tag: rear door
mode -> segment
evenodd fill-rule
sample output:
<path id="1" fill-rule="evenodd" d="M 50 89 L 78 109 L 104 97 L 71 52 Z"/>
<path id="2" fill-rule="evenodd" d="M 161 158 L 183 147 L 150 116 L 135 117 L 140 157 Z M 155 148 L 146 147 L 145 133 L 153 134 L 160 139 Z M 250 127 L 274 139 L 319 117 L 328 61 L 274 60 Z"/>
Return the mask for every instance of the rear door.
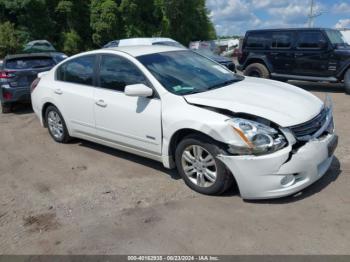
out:
<path id="1" fill-rule="evenodd" d="M 273 66 L 273 70 L 275 73 L 286 74 L 290 74 L 295 64 L 294 55 L 292 51 L 293 46 L 294 32 L 292 31 L 272 31 L 270 36 L 271 38 L 271 42 L 270 51 L 268 55 L 269 60 Z"/>
<path id="2" fill-rule="evenodd" d="M 311 30 L 309 31 L 299 31 L 298 34 L 295 53 L 295 66 L 292 74 L 299 75 L 311 76 L 320 77 L 325 77 L 333 75 L 334 73 L 333 71 L 329 71 L 329 62 L 332 54 L 332 50 L 329 47 L 327 38 L 323 35 L 322 31 Z"/>
<path id="3" fill-rule="evenodd" d="M 56 71 L 56 80 L 47 88 L 50 88 L 52 93 L 51 97 L 55 98 L 55 103 L 63 115 L 64 118 L 71 131 L 86 136 L 95 136 L 95 124 L 93 108 L 94 102 L 93 98 L 95 81 L 96 59 L 96 55 L 84 55 L 86 56 L 81 56 L 63 63 Z"/>
<path id="4" fill-rule="evenodd" d="M 17 88 L 29 88 L 31 84 L 36 78 L 38 73 L 50 70 L 55 64 L 55 62 L 52 57 L 48 56 L 30 56 L 26 57 L 21 57 L 11 58 L 6 60 L 4 65 L 4 69 L 10 73 L 12 77 L 8 80 L 10 87 Z"/>

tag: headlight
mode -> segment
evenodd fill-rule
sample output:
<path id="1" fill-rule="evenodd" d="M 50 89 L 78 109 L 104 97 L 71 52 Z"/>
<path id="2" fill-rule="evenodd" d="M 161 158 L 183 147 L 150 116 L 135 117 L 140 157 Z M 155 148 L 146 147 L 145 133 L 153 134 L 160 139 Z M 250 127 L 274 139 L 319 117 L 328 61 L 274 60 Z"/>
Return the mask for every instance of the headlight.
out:
<path id="1" fill-rule="evenodd" d="M 252 154 L 257 155 L 275 152 L 276 151 L 284 147 L 287 143 L 285 137 L 277 130 L 261 123 L 253 121 L 240 118 L 234 118 L 229 120 L 228 119 L 228 124 L 232 127 L 233 131 L 237 133 L 245 143 L 246 146 L 242 147 L 238 147 L 234 145 L 230 145 L 229 152 L 233 154 Z"/>

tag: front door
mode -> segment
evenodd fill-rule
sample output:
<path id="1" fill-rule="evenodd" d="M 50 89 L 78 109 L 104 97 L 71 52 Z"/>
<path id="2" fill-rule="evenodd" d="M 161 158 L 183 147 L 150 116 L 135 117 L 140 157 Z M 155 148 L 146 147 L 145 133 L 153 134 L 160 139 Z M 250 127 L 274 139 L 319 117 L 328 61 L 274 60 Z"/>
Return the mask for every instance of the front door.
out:
<path id="1" fill-rule="evenodd" d="M 110 143 L 113 143 L 125 150 L 131 149 L 135 151 L 145 152 L 152 155 L 161 156 L 162 135 L 161 128 L 161 100 L 156 96 L 148 98 L 142 97 L 129 97 L 124 94 L 125 85 L 137 84 L 141 83 L 150 86 L 149 82 L 137 66 L 125 57 L 114 55 L 102 55 L 100 59 L 100 71 L 98 75 L 99 88 L 96 88 L 94 96 L 95 100 L 94 108 L 97 134 L 100 138 Z"/>

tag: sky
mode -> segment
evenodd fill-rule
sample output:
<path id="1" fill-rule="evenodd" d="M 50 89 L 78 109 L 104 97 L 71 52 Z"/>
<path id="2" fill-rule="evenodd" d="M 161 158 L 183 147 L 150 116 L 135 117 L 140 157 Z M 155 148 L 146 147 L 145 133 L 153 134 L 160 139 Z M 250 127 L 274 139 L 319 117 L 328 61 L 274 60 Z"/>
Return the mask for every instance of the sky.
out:
<path id="1" fill-rule="evenodd" d="M 308 15 L 310 12 L 310 4 L 311 0 L 206 0 L 206 4 L 218 35 L 243 35 L 248 29 L 269 28 L 298 27 L 307 27 L 308 23 Z M 314 0 L 315 3 L 314 12 L 321 15 L 314 19 L 314 27 L 341 28 L 350 28 L 350 0 Z"/>

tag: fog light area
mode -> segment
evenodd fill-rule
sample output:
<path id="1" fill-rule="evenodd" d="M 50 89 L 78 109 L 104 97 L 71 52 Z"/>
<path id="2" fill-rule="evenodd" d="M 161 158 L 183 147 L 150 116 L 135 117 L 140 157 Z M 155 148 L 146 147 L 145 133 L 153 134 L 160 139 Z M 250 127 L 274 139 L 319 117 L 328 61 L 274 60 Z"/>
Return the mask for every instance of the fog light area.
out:
<path id="1" fill-rule="evenodd" d="M 295 176 L 292 174 L 284 176 L 281 180 L 281 182 L 280 182 L 283 187 L 287 187 L 293 185 L 295 181 Z"/>

